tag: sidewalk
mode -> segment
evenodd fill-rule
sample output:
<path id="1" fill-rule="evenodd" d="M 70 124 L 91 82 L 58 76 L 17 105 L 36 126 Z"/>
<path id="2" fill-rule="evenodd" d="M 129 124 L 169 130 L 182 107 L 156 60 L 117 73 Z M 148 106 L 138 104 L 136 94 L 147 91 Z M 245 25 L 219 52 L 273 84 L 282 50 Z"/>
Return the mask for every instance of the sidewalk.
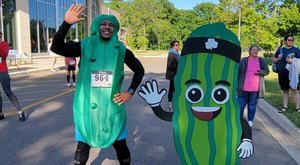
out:
<path id="1" fill-rule="evenodd" d="M 33 73 L 41 71 L 48 71 L 50 72 L 52 65 L 52 58 L 50 57 L 45 57 L 43 58 L 34 58 L 32 64 L 24 64 L 16 66 L 15 65 L 9 66 L 8 65 L 8 70 L 11 77 L 19 77 L 26 76 Z M 57 57 L 57 60 L 55 66 L 54 65 L 55 71 L 66 69 L 65 68 L 65 66 L 64 57 Z"/>
<path id="2" fill-rule="evenodd" d="M 278 110 L 270 104 L 263 99 L 259 99 L 257 106 L 257 111 L 256 120 L 258 120 L 268 131 L 276 140 L 290 155 L 299 165 L 300 163 L 300 129 L 295 126 L 284 114 L 280 113 L 278 113 Z"/>

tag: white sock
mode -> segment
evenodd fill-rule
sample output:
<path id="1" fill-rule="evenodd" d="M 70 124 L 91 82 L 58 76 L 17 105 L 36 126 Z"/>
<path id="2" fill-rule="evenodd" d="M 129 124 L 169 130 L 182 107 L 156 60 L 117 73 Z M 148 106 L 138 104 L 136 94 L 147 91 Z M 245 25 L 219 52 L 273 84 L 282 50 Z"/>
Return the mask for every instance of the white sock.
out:
<path id="1" fill-rule="evenodd" d="M 169 107 L 172 107 L 172 102 L 169 102 Z"/>

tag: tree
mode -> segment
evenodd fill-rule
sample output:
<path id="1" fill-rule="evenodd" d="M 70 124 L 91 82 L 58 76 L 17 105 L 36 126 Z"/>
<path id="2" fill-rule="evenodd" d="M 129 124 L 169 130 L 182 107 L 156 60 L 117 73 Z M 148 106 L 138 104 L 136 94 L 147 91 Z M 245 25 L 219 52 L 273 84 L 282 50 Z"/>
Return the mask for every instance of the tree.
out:
<path id="1" fill-rule="evenodd" d="M 148 43 L 148 39 L 145 37 L 141 36 L 137 38 L 137 48 L 141 50 L 146 50 Z"/>
<path id="2" fill-rule="evenodd" d="M 208 24 L 206 23 L 211 23 L 216 22 L 217 19 L 216 18 L 215 10 L 217 7 L 217 5 L 213 3 L 209 2 L 204 2 L 206 3 L 201 3 L 196 5 L 194 8 L 194 9 L 197 13 L 200 18 L 202 19 L 203 23 Z"/>
<path id="3" fill-rule="evenodd" d="M 107 4 L 113 9 L 121 13 L 121 25 L 126 28 L 130 29 L 127 36 L 127 44 L 131 47 L 139 49 L 145 49 L 142 45 L 147 44 L 147 49 L 167 49 L 171 40 L 176 39 L 183 42 L 194 29 L 207 23 L 222 22 L 237 35 L 241 35 L 240 39 L 242 48 L 247 47 L 252 44 L 257 44 L 262 48 L 266 50 L 270 50 L 274 49 L 280 40 L 285 34 L 290 33 L 298 35 L 300 31 L 300 19 L 299 8 L 300 0 L 220 0 L 218 5 L 207 2 L 198 4 L 191 10 L 177 10 L 174 5 L 167 0 L 142 0 L 122 1 L 112 0 Z"/>
<path id="4" fill-rule="evenodd" d="M 285 36 L 286 34 L 291 33 L 294 35 L 299 35 L 300 29 L 300 19 L 299 10 L 296 5 L 292 4 L 288 6 L 283 5 L 279 10 L 278 24 L 277 24 L 279 28 L 278 30 L 278 34 L 281 36 Z"/>

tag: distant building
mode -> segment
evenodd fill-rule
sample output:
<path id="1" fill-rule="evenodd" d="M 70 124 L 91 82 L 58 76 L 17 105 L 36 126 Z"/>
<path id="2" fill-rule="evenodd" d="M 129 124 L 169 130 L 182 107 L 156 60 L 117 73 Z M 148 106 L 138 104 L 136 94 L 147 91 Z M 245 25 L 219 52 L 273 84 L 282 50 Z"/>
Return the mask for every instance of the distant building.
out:
<path id="1" fill-rule="evenodd" d="M 88 35 L 91 22 L 94 18 L 100 14 L 110 14 L 114 15 L 119 19 L 121 15 L 117 12 L 112 10 L 105 6 L 101 5 L 100 0 L 0 0 L 0 29 L 3 33 L 4 40 L 9 42 L 12 49 L 18 50 L 22 54 L 26 54 L 29 58 L 41 56 L 49 56 L 48 47 L 49 39 L 52 38 L 64 19 L 64 15 L 72 3 L 79 3 L 84 5 L 87 9 L 83 15 L 86 19 L 86 21 L 73 25 L 70 30 L 66 38 L 66 40 L 82 39 Z"/>

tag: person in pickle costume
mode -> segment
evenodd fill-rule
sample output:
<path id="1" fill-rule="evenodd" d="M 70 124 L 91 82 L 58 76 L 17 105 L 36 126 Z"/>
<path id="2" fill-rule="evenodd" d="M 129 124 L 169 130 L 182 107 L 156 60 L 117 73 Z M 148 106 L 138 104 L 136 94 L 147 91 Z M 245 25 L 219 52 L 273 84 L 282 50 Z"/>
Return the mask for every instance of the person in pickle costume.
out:
<path id="1" fill-rule="evenodd" d="M 178 69 L 174 79 L 175 87 L 175 92 L 173 100 L 174 113 L 164 111 L 160 105 L 162 99 L 166 92 L 165 88 L 159 91 L 157 81 L 147 82 L 142 86 L 138 94 L 150 105 L 156 116 L 163 120 L 172 121 L 173 125 L 174 137 L 177 153 L 182 164 L 194 165 L 195 164 L 239 164 L 241 158 L 247 158 L 253 155 L 252 134 L 251 128 L 245 120 L 240 117 L 240 109 L 236 99 L 237 79 L 238 70 L 241 53 L 240 43 L 237 38 L 231 31 L 227 29 L 223 23 L 217 23 L 202 26 L 193 31 L 185 42 L 183 46 L 181 57 L 178 64 Z"/>
<path id="2" fill-rule="evenodd" d="M 84 9 L 82 5 L 75 4 L 71 6 L 65 15 L 64 21 L 60 27 L 59 31 L 54 36 L 51 50 L 56 53 L 68 57 L 76 57 L 80 56 L 80 60 L 78 76 L 74 97 L 73 108 L 73 112 L 75 127 L 75 138 L 78 143 L 74 158 L 75 158 L 75 164 L 85 165 L 89 156 L 90 147 L 101 148 L 106 148 L 112 145 L 115 148 L 118 159 L 121 165 L 130 165 L 130 153 L 126 142 L 127 132 L 126 128 L 127 114 L 125 110 L 124 103 L 130 100 L 143 77 L 144 73 L 144 68 L 140 62 L 130 50 L 126 49 L 123 43 L 118 40 L 119 23 L 115 16 L 111 15 L 101 15 L 96 17 L 93 21 L 90 29 L 90 33 L 89 37 L 85 38 L 80 42 L 72 42 L 64 43 L 64 40 L 72 24 L 85 20 L 80 17 Z M 127 91 L 121 93 L 121 89 L 124 77 L 124 62 L 134 73 L 132 81 Z"/>

